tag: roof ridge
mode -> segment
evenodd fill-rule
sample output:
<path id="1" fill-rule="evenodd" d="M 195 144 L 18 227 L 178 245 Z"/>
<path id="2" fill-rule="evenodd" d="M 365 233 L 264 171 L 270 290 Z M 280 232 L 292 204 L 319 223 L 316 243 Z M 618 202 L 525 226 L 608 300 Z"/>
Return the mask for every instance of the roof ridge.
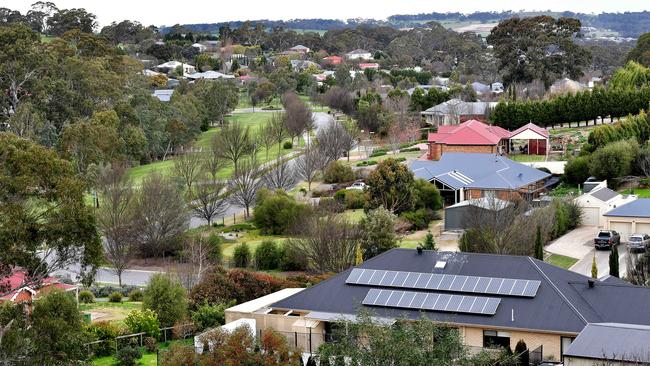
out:
<path id="1" fill-rule="evenodd" d="M 555 285 L 541 268 L 535 262 L 531 257 L 527 257 L 533 266 L 563 300 L 578 316 L 586 325 L 590 323 L 587 320 L 582 314 L 575 306 L 573 303 L 571 303 L 561 290 Z"/>

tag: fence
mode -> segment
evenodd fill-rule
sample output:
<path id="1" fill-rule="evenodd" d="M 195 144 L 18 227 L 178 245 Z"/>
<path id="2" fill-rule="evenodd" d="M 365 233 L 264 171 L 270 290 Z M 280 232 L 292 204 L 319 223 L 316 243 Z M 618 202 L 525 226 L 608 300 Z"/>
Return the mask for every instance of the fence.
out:
<path id="1" fill-rule="evenodd" d="M 543 351 L 543 345 L 540 345 L 540 346 L 533 350 L 529 350 L 529 363 L 531 366 L 535 365 L 533 366 L 539 365 L 543 361 L 542 357 Z"/>

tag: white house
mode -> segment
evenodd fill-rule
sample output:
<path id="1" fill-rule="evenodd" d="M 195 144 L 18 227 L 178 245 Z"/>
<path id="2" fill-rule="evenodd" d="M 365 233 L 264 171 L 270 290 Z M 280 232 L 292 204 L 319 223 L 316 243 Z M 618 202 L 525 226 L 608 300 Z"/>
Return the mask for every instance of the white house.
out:
<path id="1" fill-rule="evenodd" d="M 586 226 L 592 226 L 605 227 L 607 222 L 605 215 L 607 212 L 637 199 L 637 195 L 622 195 L 606 187 L 608 182 L 603 181 L 590 188 L 590 190 L 576 198 L 575 201 L 583 210 L 582 219 L 582 224 Z"/>
<path id="2" fill-rule="evenodd" d="M 289 51 L 298 53 L 305 54 L 310 52 L 310 48 L 307 47 L 303 45 L 297 45 L 289 49 Z"/>
<path id="3" fill-rule="evenodd" d="M 356 49 L 346 54 L 346 58 L 349 60 L 364 60 L 371 59 L 373 55 L 369 52 L 361 49 Z"/>
<path id="4" fill-rule="evenodd" d="M 215 80 L 218 79 L 234 79 L 235 77 L 234 75 L 224 74 L 220 72 L 219 72 L 211 70 L 200 73 L 195 73 L 187 75 L 186 75 L 188 79 L 196 80 L 201 79 Z"/>
<path id="5" fill-rule="evenodd" d="M 204 45 L 199 43 L 196 43 L 192 44 L 192 47 L 197 49 L 200 52 L 205 52 L 207 50 L 207 46 Z"/>
<path id="6" fill-rule="evenodd" d="M 157 66 L 158 70 L 167 73 L 169 73 L 177 69 L 179 66 L 182 67 L 183 75 L 184 76 L 191 74 L 196 73 L 196 68 L 192 65 L 184 63 L 177 61 L 169 61 L 164 63 Z"/>

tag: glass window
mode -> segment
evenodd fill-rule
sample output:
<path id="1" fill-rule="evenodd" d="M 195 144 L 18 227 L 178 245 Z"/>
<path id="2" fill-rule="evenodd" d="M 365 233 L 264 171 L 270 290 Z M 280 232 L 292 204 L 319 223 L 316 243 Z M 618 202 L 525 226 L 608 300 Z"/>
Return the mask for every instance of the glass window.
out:
<path id="1" fill-rule="evenodd" d="M 510 335 L 508 332 L 504 332 L 491 330 L 483 330 L 483 347 L 488 348 L 506 348 L 510 346 Z"/>

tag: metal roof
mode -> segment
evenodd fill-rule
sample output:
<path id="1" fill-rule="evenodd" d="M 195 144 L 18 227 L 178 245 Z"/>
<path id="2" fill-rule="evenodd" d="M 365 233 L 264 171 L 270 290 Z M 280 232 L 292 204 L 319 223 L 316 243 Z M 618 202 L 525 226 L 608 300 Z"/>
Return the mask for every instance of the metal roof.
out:
<path id="1" fill-rule="evenodd" d="M 650 363 L 650 327 L 646 326 L 616 323 L 597 323 L 593 324 L 588 324 L 585 328 L 563 353 L 566 356 L 593 359 L 627 361 L 637 363 Z"/>
<path id="2" fill-rule="evenodd" d="M 604 214 L 604 216 L 629 217 L 650 217 L 650 198 L 640 198 L 633 201 L 613 209 Z"/>
<path id="3" fill-rule="evenodd" d="M 619 196 L 619 193 L 605 187 L 606 188 L 602 188 L 595 190 L 590 191 L 589 194 L 595 198 L 603 202 L 606 202 L 614 198 Z"/>

